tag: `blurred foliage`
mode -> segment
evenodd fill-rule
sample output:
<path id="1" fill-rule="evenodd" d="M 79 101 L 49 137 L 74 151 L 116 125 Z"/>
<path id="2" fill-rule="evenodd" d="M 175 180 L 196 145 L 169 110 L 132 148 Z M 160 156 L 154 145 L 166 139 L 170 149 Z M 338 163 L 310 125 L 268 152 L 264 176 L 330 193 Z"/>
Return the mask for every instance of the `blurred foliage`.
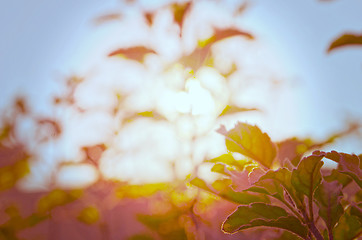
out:
<path id="1" fill-rule="evenodd" d="M 98 209 L 97 208 L 93 206 L 89 206 L 89 207 L 84 208 L 80 213 L 77 219 L 82 222 L 86 224 L 92 224 L 96 223 L 99 219 L 100 218 Z"/>
<path id="2" fill-rule="evenodd" d="M 102 174 L 101 167 L 102 156 L 110 147 L 104 142 L 80 147 L 83 155 L 82 163 L 91 163 L 100 175 L 97 182 L 82 189 L 63 189 L 55 184 L 55 172 L 45 190 L 33 193 L 20 190 L 21 183 L 31 172 L 32 163 L 38 157 L 28 145 L 41 146 L 61 138 L 66 125 L 54 116 L 39 116 L 34 113 L 24 97 L 17 97 L 8 111 L 1 115 L 0 142 L 0 240 L 31 239 L 52 239 L 59 234 L 59 239 L 127 239 L 131 240 L 188 239 L 315 239 L 357 239 L 362 234 L 362 183 L 361 156 L 333 151 L 329 152 L 317 151 L 310 155 L 311 151 L 322 148 L 340 138 L 358 131 L 360 126 L 354 123 L 345 129 L 322 140 L 292 138 L 275 142 L 257 126 L 239 122 L 229 131 L 223 126 L 217 131 L 225 137 L 226 152 L 218 157 L 204 160 L 200 165 L 211 166 L 211 170 L 217 177 L 211 182 L 204 180 L 194 171 L 191 178 L 179 179 L 172 182 L 153 183 L 136 185 L 123 181 L 110 180 Z M 253 34 L 233 26 L 213 27 L 211 36 L 198 40 L 197 46 L 190 52 L 185 52 L 174 62 L 166 64 L 165 70 L 178 63 L 192 75 L 204 66 L 215 67 L 213 45 L 230 38 L 238 37 L 248 41 L 256 39 Z M 88 111 L 79 107 L 75 95 L 77 89 L 86 81 L 85 77 L 73 75 L 65 80 L 65 92 L 53 97 L 54 108 L 70 108 L 80 113 Z M 155 109 L 122 113 L 122 103 L 128 96 L 123 93 L 116 93 L 117 102 L 113 114 L 123 113 L 122 123 L 127 123 L 146 117 L 155 121 L 168 121 L 166 117 Z M 184 39 L 185 25 L 193 9 L 194 1 L 179 3 L 170 2 L 161 8 L 171 10 L 173 22 L 177 26 L 180 40 Z M 116 59 L 120 57 L 143 64 L 148 55 L 158 55 L 157 51 L 148 46 L 137 46 L 118 47 L 107 55 Z M 334 40 L 328 48 L 328 52 L 350 45 L 361 45 L 361 36 L 357 34 L 344 34 Z M 32 144 L 20 141 L 18 120 L 29 118 L 34 122 L 34 135 Z M 218 118 L 250 111 L 258 111 L 257 108 L 246 107 L 227 102 L 220 110 Z M 113 21 L 122 21 L 123 13 L 114 11 L 94 19 L 94 23 L 98 25 Z M 154 23 L 154 19 L 160 9 L 141 11 L 150 28 Z M 337 163 L 336 170 L 322 167 L 325 157 Z M 245 1 L 235 11 L 239 16 L 249 7 Z M 238 70 L 235 64 L 223 75 L 226 79 Z M 69 162 L 59 162 L 56 172 Z M 277 228 L 264 230 L 262 226 Z M 126 1 L 131 4 L 137 1 Z"/>

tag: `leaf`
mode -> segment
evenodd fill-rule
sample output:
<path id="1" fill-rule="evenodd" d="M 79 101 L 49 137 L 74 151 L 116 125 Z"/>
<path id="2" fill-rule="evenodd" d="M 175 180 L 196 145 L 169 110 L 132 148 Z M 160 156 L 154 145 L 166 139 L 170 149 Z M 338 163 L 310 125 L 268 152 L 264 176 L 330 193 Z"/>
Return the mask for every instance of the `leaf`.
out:
<path id="1" fill-rule="evenodd" d="M 148 118 L 156 120 L 166 120 L 166 118 L 161 114 L 156 111 L 145 111 L 143 112 L 135 113 L 129 116 L 124 118 L 123 121 L 126 122 L 131 122 L 137 119 L 142 118 Z"/>
<path id="2" fill-rule="evenodd" d="M 200 42 L 203 47 L 214 44 L 214 43 L 227 39 L 227 38 L 241 36 L 249 40 L 253 40 L 254 38 L 255 37 L 251 34 L 247 32 L 234 28 L 226 28 L 222 29 L 216 28 L 214 29 L 214 33 L 210 38 L 200 41 Z"/>
<path id="3" fill-rule="evenodd" d="M 191 2 L 186 2 L 186 3 L 179 4 L 181 3 L 175 3 L 171 5 L 172 10 L 175 23 L 179 26 L 180 30 L 180 37 L 182 34 L 183 26 L 185 19 L 185 18 L 191 9 Z"/>
<path id="4" fill-rule="evenodd" d="M 143 62 L 145 56 L 148 54 L 153 53 L 151 54 L 155 54 L 157 53 L 153 50 L 142 46 L 135 46 L 137 47 L 124 48 L 120 48 L 112 52 L 108 55 L 109 57 L 118 56 L 123 56 L 129 59 L 134 60 L 139 62 Z"/>
<path id="5" fill-rule="evenodd" d="M 18 181 L 29 173 L 30 173 L 30 169 L 27 156 L 25 156 L 25 159 L 21 159 L 15 162 L 14 164 L 6 166 L 0 168 L 0 192 L 6 190 L 7 190 L 15 186 L 15 185 Z"/>
<path id="6" fill-rule="evenodd" d="M 249 111 L 258 111 L 258 109 L 256 108 L 247 108 L 239 107 L 232 105 L 227 105 L 224 109 L 219 116 L 219 117 L 222 116 L 228 115 L 236 113 L 239 113 Z"/>
<path id="7" fill-rule="evenodd" d="M 121 20 L 122 19 L 122 15 L 119 13 L 108 13 L 110 14 L 105 14 L 94 19 L 94 23 L 97 25 L 98 25 L 108 22 L 117 20 Z"/>
<path id="8" fill-rule="evenodd" d="M 271 168 L 274 159 L 276 155 L 276 148 L 270 138 L 267 134 L 262 132 L 257 126 L 253 126 L 245 123 L 238 122 L 233 129 L 227 132 L 223 124 L 217 132 L 225 136 L 226 138 L 226 146 L 229 151 L 241 153 L 245 156 L 250 158 L 269 169 Z"/>
<path id="9" fill-rule="evenodd" d="M 227 180 L 228 181 L 222 180 L 217 180 L 210 186 L 203 181 L 202 179 L 196 177 L 190 181 L 190 185 L 191 184 L 202 189 L 207 191 L 208 192 L 216 195 L 224 199 L 235 203 L 242 204 L 249 204 L 255 202 L 268 202 L 270 201 L 266 198 L 262 196 L 254 195 L 249 193 L 243 192 L 237 192 L 233 190 L 230 186 L 231 182 Z"/>
<path id="10" fill-rule="evenodd" d="M 227 168 L 226 170 L 226 166 L 224 164 L 220 164 L 218 163 L 214 165 L 211 169 L 212 172 L 214 172 L 222 174 L 228 176 L 230 176 L 230 173 L 229 175 Z"/>
<path id="11" fill-rule="evenodd" d="M 165 117 L 163 116 L 159 113 L 155 111 L 144 111 L 146 112 L 141 112 L 136 114 L 143 117 L 152 118 L 153 118 L 157 120 L 165 120 Z"/>
<path id="12" fill-rule="evenodd" d="M 257 187 L 262 189 L 266 192 L 265 194 L 272 196 L 280 201 L 285 202 L 293 206 L 297 206 L 301 210 L 305 209 L 299 193 L 295 191 L 291 183 L 292 172 L 285 168 L 280 168 L 274 171 L 270 170 L 259 179 L 259 181 L 254 184 Z M 251 189 L 253 191 L 255 189 Z"/>
<path id="13" fill-rule="evenodd" d="M 338 223 L 334 229 L 333 232 L 334 239 L 339 240 L 339 239 L 348 240 L 352 240 L 357 238 L 362 232 L 362 225 L 358 218 L 358 217 L 351 215 L 346 211 L 339 220 Z"/>
<path id="14" fill-rule="evenodd" d="M 190 184 L 195 186 L 201 189 L 205 190 L 209 192 L 214 193 L 212 189 L 207 185 L 205 181 L 197 177 L 193 178 L 190 182 Z"/>
<path id="15" fill-rule="evenodd" d="M 182 64 L 184 67 L 185 68 L 189 68 L 194 72 L 195 72 L 204 65 L 210 54 L 210 46 L 205 46 L 207 47 L 196 47 L 194 51 L 187 55 L 182 56 L 178 61 L 178 63 Z"/>
<path id="16" fill-rule="evenodd" d="M 79 221 L 89 225 L 96 223 L 99 220 L 100 216 L 99 212 L 97 208 L 93 206 L 89 206 L 89 207 L 84 208 L 80 213 L 77 218 Z"/>
<path id="17" fill-rule="evenodd" d="M 324 140 L 320 141 L 316 141 L 309 138 L 304 139 L 292 138 L 277 143 L 278 147 L 278 154 L 277 158 L 283 166 L 285 159 L 289 159 L 294 166 L 298 165 L 303 155 L 308 151 L 315 149 L 319 149 L 327 145 L 333 143 L 337 139 L 345 136 L 352 133 L 356 132 L 360 127 L 358 123 L 351 122 L 346 128 L 339 132 L 332 134 Z"/>
<path id="18" fill-rule="evenodd" d="M 362 187 L 362 174 L 361 163 L 360 159 L 357 155 L 353 154 L 342 153 L 340 152 L 333 151 L 331 152 L 325 153 L 326 155 L 325 157 L 330 159 L 338 163 L 338 171 L 343 174 L 347 175 L 353 179 L 359 186 L 361 189 Z"/>
<path id="19" fill-rule="evenodd" d="M 354 203 L 352 205 L 351 203 L 350 209 L 350 213 L 353 217 L 354 216 L 358 217 L 359 220 L 362 224 L 362 203 L 359 203 L 358 205 Z"/>
<path id="20" fill-rule="evenodd" d="M 78 190 L 66 191 L 58 189 L 56 189 L 39 199 L 38 204 L 38 212 L 41 213 L 46 213 L 56 207 L 64 205 L 74 201 L 78 199 L 82 195 L 82 191 Z"/>
<path id="21" fill-rule="evenodd" d="M 290 215 L 286 212 L 283 208 L 262 203 L 253 203 L 247 206 L 239 206 L 231 215 L 227 217 L 222 226 L 222 230 L 227 233 L 234 233 L 246 229 L 263 226 L 274 227 L 284 229 L 304 238 L 307 236 L 308 230 L 297 218 Z"/>
<path id="22" fill-rule="evenodd" d="M 25 114 L 29 113 L 29 108 L 27 104 L 26 103 L 26 99 L 23 97 L 18 97 L 15 99 L 14 108 L 21 114 Z"/>
<path id="23" fill-rule="evenodd" d="M 355 34 L 351 33 L 347 33 L 340 35 L 340 36 L 333 40 L 329 47 L 327 51 L 328 53 L 331 52 L 331 51 L 341 47 L 357 45 L 362 45 L 362 35 Z"/>
<path id="24" fill-rule="evenodd" d="M 284 189 L 285 189 L 290 192 L 292 192 L 292 187 L 290 182 L 291 177 L 291 173 L 288 169 L 284 168 L 280 168 L 280 169 L 274 171 L 272 170 L 269 171 L 259 179 L 259 181 L 255 183 L 255 186 L 262 188 L 267 192 L 267 194 L 277 198 L 277 199 L 284 200 Z"/>
<path id="25" fill-rule="evenodd" d="M 116 189 L 115 194 L 118 198 L 126 198 L 135 199 L 137 198 L 151 196 L 159 192 L 168 190 L 170 188 L 170 184 L 166 183 L 150 183 L 152 184 L 133 185 L 129 185 L 129 184 L 121 186 Z"/>
<path id="26" fill-rule="evenodd" d="M 351 178 L 346 175 L 341 173 L 338 170 L 334 169 L 333 168 L 331 174 L 327 176 L 323 176 L 323 179 L 328 182 L 336 181 L 340 182 L 343 186 L 344 187 L 348 185 L 352 180 Z"/>
<path id="27" fill-rule="evenodd" d="M 312 140 L 308 139 L 300 140 L 302 139 L 292 138 L 285 140 L 277 143 L 278 149 L 278 153 L 277 158 L 283 166 L 283 163 L 287 160 L 289 160 L 294 166 L 298 165 L 302 157 L 302 155 L 313 147 L 313 143 Z"/>
<path id="28" fill-rule="evenodd" d="M 250 34 L 239 30 L 230 28 L 231 29 L 215 29 L 214 35 L 207 39 L 201 40 L 199 41 L 198 46 L 194 50 L 194 51 L 187 55 L 184 55 L 177 61 L 181 64 L 186 68 L 191 68 L 195 72 L 200 68 L 205 65 L 210 55 L 212 45 L 217 42 L 230 37 L 239 36 L 243 36 L 249 39 L 252 39 Z"/>
<path id="29" fill-rule="evenodd" d="M 231 153 L 227 153 L 229 154 L 224 154 L 218 157 L 212 159 L 206 160 L 205 161 L 205 162 L 216 163 L 223 163 L 229 166 L 234 167 L 239 170 L 244 170 L 246 166 L 255 165 L 253 162 L 248 160 L 236 160 Z M 255 167 L 257 166 L 253 166 Z"/>
<path id="30" fill-rule="evenodd" d="M 98 162 L 101 157 L 103 153 L 107 148 L 105 144 L 103 143 L 99 144 L 97 144 L 92 146 L 88 146 L 82 147 L 83 152 L 85 153 L 85 157 L 86 157 L 85 161 L 89 161 L 95 165 L 98 166 Z"/>
<path id="31" fill-rule="evenodd" d="M 337 181 L 329 182 L 323 181 L 316 190 L 315 195 L 316 202 L 319 207 L 319 216 L 323 219 L 326 224 L 328 231 L 331 232 L 337 223 L 344 212 L 343 207 L 340 201 L 343 196 L 342 189 L 342 185 Z"/>
<path id="32" fill-rule="evenodd" d="M 155 14 L 154 12 L 144 12 L 144 16 L 149 26 L 152 26 Z"/>
<path id="33" fill-rule="evenodd" d="M 322 178 L 320 170 L 323 164 L 324 163 L 320 160 L 324 157 L 323 153 L 318 155 L 311 155 L 302 159 L 297 168 L 293 170 L 291 178 L 291 182 L 296 191 L 301 193 L 305 195 L 309 198 L 313 196 L 315 190 L 321 182 Z"/>

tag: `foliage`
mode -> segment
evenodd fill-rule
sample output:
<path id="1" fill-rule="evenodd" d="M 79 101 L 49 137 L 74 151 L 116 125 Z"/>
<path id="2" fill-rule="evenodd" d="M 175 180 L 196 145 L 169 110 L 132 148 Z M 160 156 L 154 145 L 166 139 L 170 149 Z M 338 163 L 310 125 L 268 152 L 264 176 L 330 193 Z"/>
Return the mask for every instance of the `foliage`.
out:
<path id="1" fill-rule="evenodd" d="M 333 41 L 330 45 L 327 51 L 330 52 L 338 48 L 348 46 L 354 46 L 352 45 L 361 46 L 362 44 L 362 35 L 355 34 L 351 33 L 346 33 L 344 34 L 333 40 Z"/>
<path id="2" fill-rule="evenodd" d="M 222 128 L 221 134 L 225 135 L 227 149 L 231 152 L 239 152 L 257 164 L 255 168 L 264 170 L 257 181 L 249 181 L 249 187 L 239 192 L 241 198 L 245 200 L 249 197 L 259 196 L 269 198 L 270 204 L 264 201 L 256 200 L 240 205 L 231 215 L 227 217 L 222 226 L 222 230 L 226 233 L 230 233 L 260 226 L 279 228 L 289 231 L 303 239 L 354 239 L 362 234 L 362 227 L 360 202 L 356 198 L 357 192 L 361 191 L 361 160 L 357 155 L 337 152 L 335 151 L 329 152 L 315 151 L 310 155 L 303 158 L 297 163 L 289 164 L 289 168 L 283 167 L 283 159 L 277 158 L 275 153 L 276 149 L 268 136 L 255 126 L 238 122 L 234 128 L 228 131 Z M 323 168 L 323 158 L 331 159 L 339 165 L 336 169 Z M 233 183 L 236 187 L 243 182 L 235 182 L 231 175 L 223 171 L 217 171 L 225 176 L 223 181 L 229 180 L 229 188 Z M 233 161 L 223 161 L 224 157 L 220 156 L 219 161 L 223 163 L 214 163 L 219 169 L 222 164 L 225 168 L 234 166 Z M 191 183 L 205 190 L 210 190 L 202 180 L 195 178 Z M 224 197 L 222 192 L 211 191 L 217 196 Z M 351 193 L 347 186 L 352 187 L 355 191 Z M 246 171 L 237 169 L 236 172 Z M 314 214 L 318 211 L 318 217 Z"/>
<path id="3" fill-rule="evenodd" d="M 257 126 L 239 122 L 229 132 L 223 126 L 217 131 L 225 137 L 227 153 L 212 159 L 205 159 L 202 165 L 213 165 L 211 171 L 221 176 L 211 183 L 196 176 L 191 179 L 177 179 L 173 182 L 136 185 L 123 181 L 110 180 L 101 174 L 101 157 L 110 148 L 105 142 L 84 146 L 80 149 L 84 157 L 80 162 L 59 162 L 48 184 L 48 188 L 41 192 L 29 193 L 18 189 L 20 182 L 28 176 L 37 157 L 28 145 L 41 146 L 61 138 L 66 126 L 54 116 L 39 116 L 31 111 L 24 98 L 16 98 L 10 112 L 3 113 L 0 134 L 0 239 L 31 239 L 51 239 L 56 235 L 63 233 L 59 238 L 69 238 L 62 227 L 68 230 L 70 236 L 79 236 L 78 229 L 82 230 L 80 235 L 90 234 L 86 239 L 240 239 L 354 239 L 361 236 L 362 226 L 361 156 L 333 151 L 329 152 L 316 151 L 309 155 L 312 150 L 321 149 L 335 140 L 357 130 L 359 126 L 355 124 L 340 133 L 333 134 L 323 141 L 293 138 L 275 142 Z M 212 60 L 214 56 L 213 47 L 226 39 L 237 37 L 247 41 L 256 40 L 253 34 L 233 26 L 218 27 L 212 26 L 212 34 L 204 39 L 199 39 L 196 47 L 190 52 L 185 51 L 173 62 L 166 64 L 165 71 L 172 65 L 179 64 L 192 75 L 205 66 L 217 67 Z M 66 165 L 90 164 L 97 170 L 100 177 L 96 183 L 82 189 L 62 189 L 53 182 L 57 172 Z M 88 111 L 78 106 L 75 94 L 79 86 L 86 80 L 82 77 L 72 76 L 65 81 L 66 91 L 53 99 L 54 109 L 70 108 L 82 114 Z M 143 65 L 148 55 L 157 55 L 158 51 L 150 46 L 136 45 L 118 48 L 106 54 L 110 59 L 125 59 Z M 115 97 L 117 101 L 113 114 L 123 113 L 122 125 L 144 118 L 167 122 L 167 117 L 155 109 L 147 109 L 143 111 L 123 112 L 122 105 L 128 96 L 117 93 Z M 177 28 L 179 40 L 184 41 L 186 23 L 193 8 L 194 0 L 182 3 L 173 3 L 163 6 L 172 12 L 172 20 Z M 34 123 L 34 137 L 31 143 L 21 142 L 18 134 L 18 120 L 29 117 Z M 327 52 L 349 45 L 361 45 L 361 36 L 357 34 L 345 34 L 332 41 Z M 216 115 L 218 119 L 235 114 L 260 109 L 227 102 Z M 97 25 L 112 21 L 122 21 L 122 13 L 113 12 L 94 19 Z M 152 29 L 158 10 L 143 11 L 143 16 Z M 339 166 L 335 169 L 324 168 L 323 159 L 330 159 Z M 237 69 L 234 64 L 228 73 L 224 74 L 225 82 Z M 237 12 L 244 11 L 247 5 L 243 3 Z M 236 154 L 241 154 L 244 158 L 238 158 Z M 231 210 L 235 211 L 226 217 Z"/>

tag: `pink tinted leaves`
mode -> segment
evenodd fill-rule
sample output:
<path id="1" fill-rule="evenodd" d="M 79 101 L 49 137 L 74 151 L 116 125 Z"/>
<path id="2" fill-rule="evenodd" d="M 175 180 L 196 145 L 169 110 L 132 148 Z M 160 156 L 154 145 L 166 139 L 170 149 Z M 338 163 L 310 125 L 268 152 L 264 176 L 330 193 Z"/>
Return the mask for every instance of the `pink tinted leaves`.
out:
<path id="1" fill-rule="evenodd" d="M 227 149 L 232 152 L 237 152 L 243 155 L 252 159 L 265 167 L 269 169 L 272 167 L 273 161 L 276 155 L 276 147 L 267 134 L 262 132 L 257 126 L 253 126 L 245 123 L 238 122 L 232 130 L 228 131 L 222 125 L 217 132 L 225 136 L 226 140 L 225 141 Z"/>

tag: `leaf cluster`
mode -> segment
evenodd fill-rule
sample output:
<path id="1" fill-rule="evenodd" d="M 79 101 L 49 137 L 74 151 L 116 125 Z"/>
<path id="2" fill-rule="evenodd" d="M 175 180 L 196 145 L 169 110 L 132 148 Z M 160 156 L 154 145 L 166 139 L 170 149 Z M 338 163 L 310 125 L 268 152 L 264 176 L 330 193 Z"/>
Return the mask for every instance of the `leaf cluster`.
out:
<path id="1" fill-rule="evenodd" d="M 304 157 L 296 158 L 296 154 L 301 155 L 310 149 L 305 144 L 303 150 L 296 144 L 292 144 L 294 151 L 290 151 L 289 155 L 285 153 L 279 154 L 280 144 L 272 142 L 269 136 L 261 131 L 258 127 L 238 122 L 234 128 L 228 131 L 223 126 L 217 131 L 225 136 L 226 149 L 231 153 L 240 153 L 247 158 L 241 166 L 240 161 L 233 159 L 230 153 L 208 161 L 214 163 L 213 171 L 222 174 L 224 178 L 215 182 L 210 186 L 204 181 L 195 177 L 190 183 L 196 186 L 230 201 L 240 204 L 234 212 L 226 218 L 222 225 L 222 231 L 230 234 L 252 228 L 259 227 L 272 227 L 287 231 L 302 239 L 355 239 L 362 234 L 362 203 L 360 198 L 362 173 L 360 157 L 356 155 L 333 151 L 329 152 L 315 151 L 310 155 Z M 333 160 L 337 165 L 336 169 L 322 168 L 324 163 L 323 159 Z M 236 178 L 237 175 L 243 175 L 243 178 Z"/>

